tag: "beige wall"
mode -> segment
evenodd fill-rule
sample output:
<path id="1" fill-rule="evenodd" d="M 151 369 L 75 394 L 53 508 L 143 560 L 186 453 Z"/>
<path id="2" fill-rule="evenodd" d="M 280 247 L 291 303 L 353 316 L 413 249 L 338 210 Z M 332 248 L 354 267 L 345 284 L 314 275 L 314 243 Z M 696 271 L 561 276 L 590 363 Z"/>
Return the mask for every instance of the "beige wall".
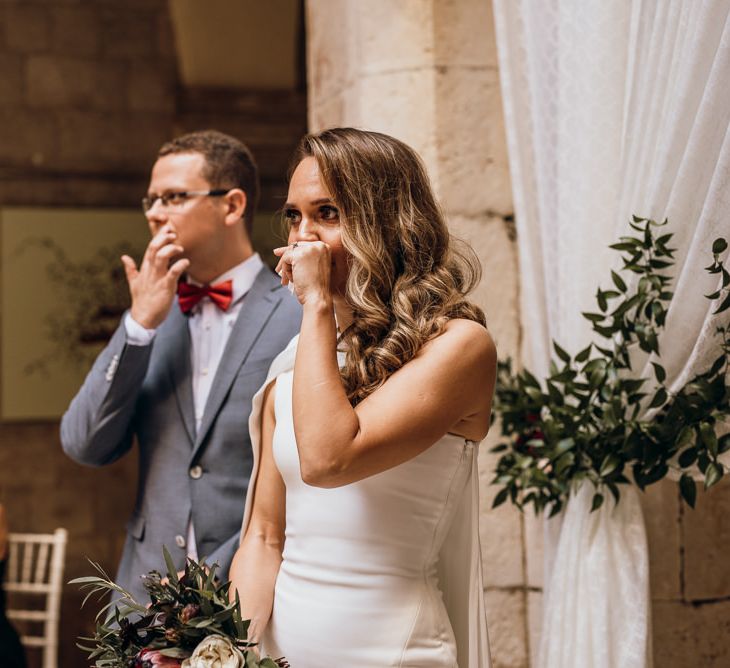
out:
<path id="1" fill-rule="evenodd" d="M 694 510 L 681 503 L 676 483 L 665 480 L 648 489 L 641 499 L 649 540 L 650 582 L 652 596 L 654 657 L 656 667 L 678 668 L 688 666 L 721 668 L 730 665 L 730 508 L 730 481 L 724 480 L 708 493 L 698 489 L 697 504 Z"/>
<path id="2" fill-rule="evenodd" d="M 423 156 L 453 232 L 473 245 L 481 260 L 485 276 L 474 298 L 484 309 L 501 355 L 516 355 L 520 342 L 517 272 L 511 199 L 490 5 L 480 0 L 410 0 L 404 3 L 387 0 L 311 0 L 306 4 L 310 131 L 340 124 L 387 132 L 409 143 Z M 528 654 L 526 565 L 523 545 L 524 525 L 522 515 L 507 506 L 490 512 L 493 493 L 489 483 L 494 460 L 485 446 L 480 453 L 480 475 L 483 489 L 481 533 L 485 567 L 486 598 L 495 666 L 527 666 Z"/>
<path id="3" fill-rule="evenodd" d="M 485 308 L 501 356 L 516 355 L 520 348 L 520 326 L 518 310 L 518 273 L 493 24 L 490 1 L 480 0 L 306 0 L 310 130 L 347 125 L 382 131 L 406 141 L 422 154 L 453 231 L 473 245 L 482 260 L 485 277 L 475 299 Z M 697 511 L 679 505 L 676 484 L 666 481 L 650 489 L 642 498 L 649 536 L 655 665 L 663 668 L 730 665 L 730 521 L 730 483 L 724 483 L 706 497 L 700 492 Z M 486 452 L 493 435 L 479 453 L 483 500 L 481 529 L 490 635 L 495 667 L 527 667 L 538 646 L 542 598 L 542 521 L 504 506 L 491 511 L 493 456 Z"/>

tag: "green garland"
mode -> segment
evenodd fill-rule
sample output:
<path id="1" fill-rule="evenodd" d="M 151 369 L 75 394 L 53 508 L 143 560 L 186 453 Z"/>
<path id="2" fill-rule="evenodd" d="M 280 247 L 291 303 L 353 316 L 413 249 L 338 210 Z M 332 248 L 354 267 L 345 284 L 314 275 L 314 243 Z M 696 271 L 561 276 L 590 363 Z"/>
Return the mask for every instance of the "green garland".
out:
<path id="1" fill-rule="evenodd" d="M 680 496 L 694 508 L 697 488 L 689 470 L 696 465 L 702 473 L 706 490 L 718 482 L 726 472 L 718 456 L 730 449 L 730 434 L 722 434 L 721 422 L 730 412 L 730 389 L 727 383 L 730 331 L 726 323 L 717 327 L 718 355 L 709 368 L 695 377 L 672 396 L 665 385 L 666 373 L 660 362 L 659 339 L 673 294 L 670 290 L 671 277 L 663 273 L 673 265 L 674 250 L 668 246 L 673 234 L 656 234 L 664 223 L 634 216 L 630 226 L 637 234 L 620 238 L 611 248 L 621 253 L 623 268 L 611 272 L 612 288 L 597 290 L 597 312 L 583 313 L 599 338 L 573 357 L 553 341 L 556 358 L 550 362 L 550 375 L 542 383 L 526 369 L 514 373 L 510 358 L 498 365 L 495 411 L 504 439 L 491 451 L 501 453 L 493 483 L 501 487 L 492 506 L 497 507 L 508 499 L 521 509 L 532 504 L 537 514 L 548 508 L 551 516 L 560 511 L 574 486 L 587 480 L 595 486 L 591 510 L 601 507 L 607 490 L 618 502 L 621 485 L 635 482 L 641 489 L 664 478 L 671 468 L 679 472 Z M 713 262 L 705 270 L 720 277 L 721 288 L 706 297 L 719 302 L 715 315 L 730 309 L 730 275 L 720 259 L 729 244 L 720 237 L 712 245 Z M 636 347 L 650 355 L 653 379 L 636 377 L 640 369 L 632 369 L 631 352 Z M 635 273 L 640 277 L 631 291 L 622 274 Z"/>

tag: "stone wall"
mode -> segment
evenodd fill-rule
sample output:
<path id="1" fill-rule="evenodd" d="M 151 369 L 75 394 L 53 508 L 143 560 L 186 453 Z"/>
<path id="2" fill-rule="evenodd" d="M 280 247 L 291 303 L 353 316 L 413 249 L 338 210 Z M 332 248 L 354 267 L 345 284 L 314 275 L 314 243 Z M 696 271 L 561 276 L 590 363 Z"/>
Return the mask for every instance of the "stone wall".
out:
<path id="1" fill-rule="evenodd" d="M 484 279 L 475 297 L 485 311 L 501 357 L 519 353 L 521 335 L 518 308 L 518 272 L 491 3 L 480 0 L 367 0 L 306 0 L 310 130 L 346 125 L 382 131 L 406 141 L 422 154 L 453 231 L 473 245 L 483 263 Z M 655 665 L 667 668 L 694 666 L 725 666 L 730 662 L 730 525 L 726 520 L 730 503 L 730 483 L 723 482 L 707 496 L 699 491 L 696 511 L 681 505 L 675 483 L 665 481 L 650 488 L 642 498 L 649 538 Z M 483 501 L 481 521 L 489 628 L 495 668 L 532 666 L 539 641 L 543 578 L 543 523 L 530 515 L 523 516 L 506 505 L 491 511 L 493 457 L 486 451 L 495 439 L 492 433 L 479 454 Z"/>
<path id="2" fill-rule="evenodd" d="M 309 130 L 342 124 L 390 133 L 414 147 L 422 155 L 453 232 L 473 246 L 482 262 L 484 276 L 474 298 L 484 308 L 501 356 L 519 352 L 518 280 L 511 199 L 491 10 L 484 0 L 412 0 L 394 3 L 387 0 L 309 0 L 306 5 L 309 89 Z M 481 536 L 485 567 L 485 592 L 495 666 L 527 666 L 529 651 L 527 608 L 526 565 L 523 547 L 524 522 L 522 516 L 508 505 L 490 512 L 493 493 L 489 485 L 494 459 L 487 451 L 491 441 L 480 452 L 482 498 Z"/>
<path id="3" fill-rule="evenodd" d="M 641 499 L 648 533 L 654 657 L 656 667 L 680 668 L 691 666 L 719 668 L 730 664 L 730 527 L 728 520 L 730 509 L 730 481 L 724 479 L 707 493 L 698 485 L 696 509 L 691 509 L 681 502 L 676 483 L 666 480 L 649 488 Z"/>
<path id="4" fill-rule="evenodd" d="M 0 206 L 139 207 L 153 159 L 161 143 L 181 132 L 213 126 L 247 141 L 257 157 L 262 173 L 263 207 L 271 211 L 282 203 L 286 190 L 284 178 L 289 155 L 306 126 L 304 94 L 296 91 L 264 91 L 185 89 L 178 80 L 175 46 L 166 0 L 3 0 L 0 4 Z M 38 423 L 0 423 L 0 499 L 6 504 L 11 531 L 47 532 L 61 525 L 70 530 L 65 579 L 90 574 L 87 556 L 114 574 L 123 542 L 123 528 L 132 505 L 136 481 L 135 454 L 101 470 L 80 467 L 62 455 L 56 421 Z M 80 612 L 81 595 L 76 587 L 65 587 L 62 601 L 60 666 L 71 668 L 85 663 L 74 641 L 79 634 L 89 634 L 97 605 Z M 39 652 L 30 652 L 31 666 L 39 666 Z M 12 313 L 6 313 L 0 304 L 0 318 L 12 318 Z M 268 230 L 261 230 L 261 241 L 267 243 Z M 145 224 L 140 210 L 140 226 Z"/>
<path id="5" fill-rule="evenodd" d="M 0 205 L 136 207 L 147 183 L 149 167 L 160 143 L 182 131 L 212 126 L 239 136 L 251 145 L 261 165 L 265 208 L 278 207 L 286 191 L 282 178 L 291 148 L 304 129 L 304 96 L 296 92 L 184 89 L 178 82 L 175 47 L 166 0 L 1 0 L 0 5 Z M 485 309 L 501 354 L 516 354 L 520 347 L 517 264 L 491 9 L 484 0 L 311 0 L 307 3 L 308 63 L 311 129 L 348 124 L 389 132 L 407 141 L 423 155 L 454 231 L 476 247 L 486 276 L 475 298 Z M 674 483 L 665 482 L 650 489 L 643 498 L 649 538 L 656 666 L 722 666 L 730 662 L 730 523 L 730 484 L 724 483 L 707 495 L 700 492 L 695 512 L 680 505 Z M 134 455 L 101 470 L 78 467 L 61 453 L 57 422 L 0 423 L 0 497 L 7 506 L 12 530 L 45 532 L 64 525 L 70 533 L 66 579 L 89 573 L 88 556 L 114 572 L 136 481 Z M 526 667 L 538 639 L 542 581 L 541 523 L 504 506 L 491 512 L 490 472 L 494 462 L 483 447 L 480 462 L 483 492 L 482 533 L 490 630 L 496 666 Z M 74 638 L 89 631 L 93 610 L 79 612 L 81 597 L 75 588 L 66 587 L 63 597 L 61 667 L 82 665 Z M 12 317 L 0 304 L 0 318 Z"/>

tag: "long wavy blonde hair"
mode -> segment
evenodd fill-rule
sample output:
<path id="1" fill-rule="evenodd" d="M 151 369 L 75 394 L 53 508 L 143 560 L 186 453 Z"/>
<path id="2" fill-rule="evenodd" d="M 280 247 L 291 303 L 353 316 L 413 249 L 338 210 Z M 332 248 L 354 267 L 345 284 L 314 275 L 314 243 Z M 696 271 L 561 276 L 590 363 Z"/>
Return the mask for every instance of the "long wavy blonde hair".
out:
<path id="1" fill-rule="evenodd" d="M 342 378 L 350 402 L 355 405 L 381 386 L 388 377 L 413 358 L 428 340 L 441 333 L 450 318 L 466 318 L 487 326 L 481 308 L 466 300 L 465 296 L 481 278 L 481 267 L 472 249 L 452 238 L 432 191 L 424 166 L 415 151 L 402 142 L 385 134 L 348 128 L 334 128 L 303 137 L 295 153 L 290 172 L 306 157 L 315 157 L 324 184 L 339 210 L 342 242 L 350 257 L 345 299 L 354 312 L 354 323 L 339 337 L 347 352 Z"/>

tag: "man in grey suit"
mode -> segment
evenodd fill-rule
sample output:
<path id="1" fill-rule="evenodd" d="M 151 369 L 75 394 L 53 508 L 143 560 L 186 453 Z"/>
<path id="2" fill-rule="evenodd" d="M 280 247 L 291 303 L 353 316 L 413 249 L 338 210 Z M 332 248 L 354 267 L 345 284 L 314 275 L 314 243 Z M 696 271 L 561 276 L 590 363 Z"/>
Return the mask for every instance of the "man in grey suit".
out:
<path id="1" fill-rule="evenodd" d="M 139 268 L 129 256 L 122 257 L 133 303 L 107 347 L 101 353 L 61 421 L 61 439 L 65 452 L 78 463 L 99 467 L 117 460 L 130 449 L 135 437 L 139 446 L 139 477 L 135 508 L 127 526 L 127 536 L 116 580 L 142 602 L 146 600 L 140 577 L 152 569 L 163 570 L 162 545 L 168 547 L 179 570 L 188 556 L 220 564 L 219 576 L 225 579 L 237 544 L 252 462 L 248 422 L 252 397 L 265 379 L 269 364 L 298 331 L 302 313 L 298 302 L 263 263 L 251 246 L 251 228 L 258 192 L 257 168 L 248 149 L 238 140 L 213 130 L 187 134 L 162 146 L 152 170 L 149 190 L 142 202 L 152 236 Z"/>

